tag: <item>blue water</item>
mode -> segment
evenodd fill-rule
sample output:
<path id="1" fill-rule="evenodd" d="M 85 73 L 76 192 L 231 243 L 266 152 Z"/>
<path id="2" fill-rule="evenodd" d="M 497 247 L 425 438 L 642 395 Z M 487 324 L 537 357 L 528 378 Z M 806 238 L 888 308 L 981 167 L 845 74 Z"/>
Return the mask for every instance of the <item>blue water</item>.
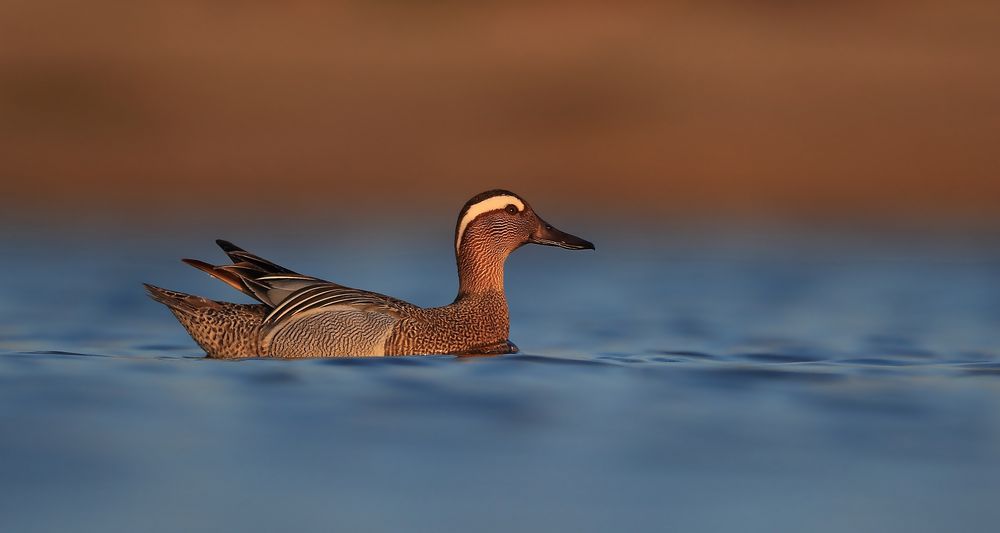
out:
<path id="1" fill-rule="evenodd" d="M 597 243 L 597 253 L 536 247 L 520 250 L 508 263 L 507 283 L 517 355 L 486 358 L 419 357 L 375 360 L 207 361 L 166 310 L 145 297 L 139 282 L 241 301 L 241 295 L 176 261 L 183 256 L 222 260 L 211 239 L 222 236 L 291 268 L 428 305 L 448 303 L 456 290 L 449 242 L 438 235 L 401 235 L 376 228 L 366 234 L 295 240 L 280 232 L 215 235 L 191 230 L 167 236 L 12 234 L 3 238 L 4 273 L 0 287 L 0 531 L 883 531 L 997 531 L 1000 516 L 1000 248 L 972 238 L 777 233 L 768 230 L 672 232 L 659 229 L 579 232 Z"/>

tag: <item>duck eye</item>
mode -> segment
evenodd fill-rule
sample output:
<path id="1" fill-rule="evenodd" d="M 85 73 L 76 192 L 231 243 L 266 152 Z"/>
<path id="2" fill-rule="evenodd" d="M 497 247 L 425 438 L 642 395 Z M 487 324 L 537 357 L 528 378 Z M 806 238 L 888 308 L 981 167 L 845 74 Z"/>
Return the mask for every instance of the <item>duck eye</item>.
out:
<path id="1" fill-rule="evenodd" d="M 514 215 L 518 213 L 518 210 L 516 206 L 512 204 L 508 204 L 505 209 L 508 214 Z"/>

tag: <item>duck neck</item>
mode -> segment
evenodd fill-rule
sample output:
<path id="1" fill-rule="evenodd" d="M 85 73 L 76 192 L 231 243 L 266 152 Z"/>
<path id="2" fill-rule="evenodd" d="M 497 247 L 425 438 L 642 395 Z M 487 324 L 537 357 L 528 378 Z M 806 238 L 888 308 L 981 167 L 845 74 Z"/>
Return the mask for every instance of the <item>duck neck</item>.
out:
<path id="1" fill-rule="evenodd" d="M 456 301 L 465 298 L 492 295 L 498 295 L 504 299 L 504 265 L 508 252 L 497 249 L 485 240 L 471 239 L 462 243 L 457 255 L 457 261 L 459 280 L 459 291 Z"/>

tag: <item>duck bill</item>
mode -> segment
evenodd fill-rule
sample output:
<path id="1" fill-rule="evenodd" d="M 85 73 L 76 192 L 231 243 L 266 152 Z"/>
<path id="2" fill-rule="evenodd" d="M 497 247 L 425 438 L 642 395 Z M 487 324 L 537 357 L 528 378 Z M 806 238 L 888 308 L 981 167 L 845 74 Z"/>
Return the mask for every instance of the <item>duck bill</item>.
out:
<path id="1" fill-rule="evenodd" d="M 595 248 L 591 242 L 559 230 L 539 218 L 539 226 L 533 234 L 529 242 L 536 244 L 555 246 L 566 249 L 574 250 L 589 249 L 594 250 Z"/>

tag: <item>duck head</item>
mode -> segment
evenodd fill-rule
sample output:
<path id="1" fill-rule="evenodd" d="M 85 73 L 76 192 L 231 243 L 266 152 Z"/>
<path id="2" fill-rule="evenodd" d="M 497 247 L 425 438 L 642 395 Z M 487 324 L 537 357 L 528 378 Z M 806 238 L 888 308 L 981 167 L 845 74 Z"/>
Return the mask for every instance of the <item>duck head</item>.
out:
<path id="1" fill-rule="evenodd" d="M 595 249 L 594 245 L 590 242 L 557 229 L 542 219 L 523 198 L 509 191 L 499 189 L 484 192 L 470 199 L 460 212 L 456 229 L 455 248 L 460 264 L 463 257 L 487 254 L 492 255 L 499 254 L 504 260 L 509 253 L 528 243 L 556 246 L 570 250 Z"/>

